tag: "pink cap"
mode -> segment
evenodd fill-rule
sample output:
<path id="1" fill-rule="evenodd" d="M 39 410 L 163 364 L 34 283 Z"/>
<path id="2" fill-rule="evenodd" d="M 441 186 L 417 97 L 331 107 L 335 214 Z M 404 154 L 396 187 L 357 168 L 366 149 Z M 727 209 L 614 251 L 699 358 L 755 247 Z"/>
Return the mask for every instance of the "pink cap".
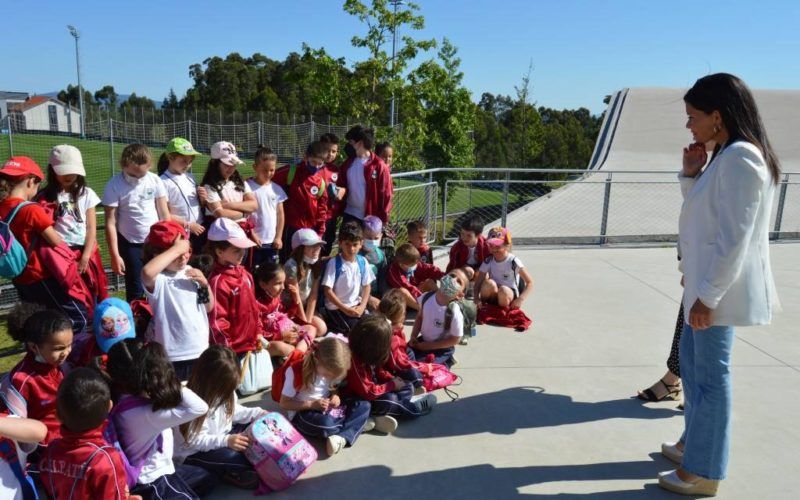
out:
<path id="1" fill-rule="evenodd" d="M 239 165 L 245 163 L 237 156 L 236 148 L 232 143 L 223 141 L 212 144 L 210 155 L 212 159 L 218 159 L 227 165 Z"/>
<path id="2" fill-rule="evenodd" d="M 502 227 L 495 227 L 489 231 L 487 239 L 487 243 L 492 246 L 512 245 L 512 240 L 510 231 L 506 228 Z"/>
<path id="3" fill-rule="evenodd" d="M 248 238 L 243 229 L 235 222 L 230 219 L 224 218 L 218 218 L 213 222 L 208 231 L 208 240 L 213 241 L 226 241 L 239 248 L 245 249 L 255 246 L 255 242 Z"/>

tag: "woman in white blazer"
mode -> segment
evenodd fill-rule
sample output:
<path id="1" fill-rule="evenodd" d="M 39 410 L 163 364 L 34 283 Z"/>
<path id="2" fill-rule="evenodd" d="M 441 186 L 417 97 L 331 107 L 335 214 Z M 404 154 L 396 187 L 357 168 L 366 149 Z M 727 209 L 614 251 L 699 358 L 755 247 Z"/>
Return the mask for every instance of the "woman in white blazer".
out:
<path id="1" fill-rule="evenodd" d="M 682 170 L 679 178 L 684 199 L 679 220 L 679 246 L 684 283 L 683 305 L 687 315 L 680 346 L 680 362 L 685 404 L 685 428 L 679 442 L 662 444 L 662 454 L 680 464 L 679 469 L 659 474 L 659 484 L 667 490 L 690 495 L 714 495 L 726 472 L 730 440 L 731 398 L 730 362 L 735 326 L 768 324 L 777 300 L 769 260 L 769 221 L 774 191 L 780 171 L 779 163 L 771 147 L 753 97 L 743 81 L 729 74 L 714 74 L 699 79 L 684 97 L 688 120 L 686 126 L 692 132 L 694 144 L 684 149 Z M 710 142 L 715 146 L 708 166 L 706 146 Z"/>

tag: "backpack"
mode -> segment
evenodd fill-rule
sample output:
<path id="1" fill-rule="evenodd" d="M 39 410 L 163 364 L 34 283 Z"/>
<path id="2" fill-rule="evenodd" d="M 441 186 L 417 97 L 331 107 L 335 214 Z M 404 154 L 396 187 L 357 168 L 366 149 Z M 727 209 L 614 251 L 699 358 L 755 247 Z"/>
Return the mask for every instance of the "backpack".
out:
<path id="1" fill-rule="evenodd" d="M 261 484 L 255 494 L 259 494 L 286 489 L 298 479 L 317 459 L 317 452 L 309 443 L 291 424 L 282 414 L 275 412 L 270 412 L 256 419 L 246 430 L 246 434 L 250 439 L 251 445 L 243 452 L 253 466 L 260 478 Z"/>
<path id="2" fill-rule="evenodd" d="M 341 275 L 344 262 L 340 254 L 338 254 L 334 257 L 329 258 L 334 259 L 335 271 L 333 286 L 330 288 L 334 289 L 336 283 Z M 361 278 L 366 274 L 366 269 L 368 264 L 365 258 L 361 255 L 357 253 L 356 258 L 359 270 L 358 283 L 360 287 Z M 325 299 L 323 287 L 320 282 L 318 301 L 318 308 L 322 308 L 324 310 Z M 327 266 L 328 262 L 326 261 L 324 265 Z"/>
<path id="3" fill-rule="evenodd" d="M 282 392 L 286 376 L 286 371 L 290 369 L 295 369 L 294 366 L 299 363 L 302 364 L 305 354 L 305 352 L 296 349 L 290 353 L 290 354 L 282 365 L 272 372 L 272 376 L 271 397 L 276 402 L 280 402 Z M 294 376 L 294 388 L 299 391 L 302 384 L 302 377 Z M 297 369 L 294 374 L 297 375 Z"/>
<path id="4" fill-rule="evenodd" d="M 25 249 L 15 237 L 10 227 L 13 220 L 22 207 L 33 204 L 33 202 L 23 201 L 16 206 L 4 220 L 0 220 L 0 277 L 11 279 L 21 275 L 27 265 L 31 248 Z M 31 243 L 32 248 L 35 238 Z"/>
<path id="5" fill-rule="evenodd" d="M 380 244 L 380 248 L 384 253 L 386 262 L 388 263 L 394 260 L 396 245 L 396 229 L 389 224 L 384 225 L 382 237 Z"/>
<path id="6" fill-rule="evenodd" d="M 468 311 L 464 306 L 461 301 L 453 301 L 449 303 L 445 312 L 445 318 L 442 337 L 446 336 L 452 324 L 454 307 L 458 307 L 462 314 L 463 320 L 463 324 L 462 331 L 465 338 L 472 336 L 472 329 L 475 325 L 476 317 L 476 310 L 473 314 L 471 307 Z M 421 303 L 420 312 L 421 312 L 425 304 L 430 298 L 434 296 L 436 292 L 432 291 L 425 294 Z"/>
<path id="7" fill-rule="evenodd" d="M 109 414 L 106 428 L 102 434 L 108 443 L 118 450 L 125 470 L 126 478 L 126 482 L 129 488 L 136 485 L 147 457 L 155 450 L 161 451 L 163 443 L 163 437 L 160 433 L 147 452 L 138 457 L 130 457 L 126 454 L 120 441 L 116 428 L 118 424 L 117 420 L 122 413 L 132 409 L 150 404 L 150 401 L 144 398 L 136 396 L 125 396 L 120 399 L 117 405 L 113 406 Z"/>
<path id="8" fill-rule="evenodd" d="M 295 177 L 297 169 L 297 164 L 290 164 L 286 182 L 287 187 L 291 186 Z M 321 187 L 318 192 L 315 196 L 320 199 L 325 193 L 325 181 L 323 178 Z"/>

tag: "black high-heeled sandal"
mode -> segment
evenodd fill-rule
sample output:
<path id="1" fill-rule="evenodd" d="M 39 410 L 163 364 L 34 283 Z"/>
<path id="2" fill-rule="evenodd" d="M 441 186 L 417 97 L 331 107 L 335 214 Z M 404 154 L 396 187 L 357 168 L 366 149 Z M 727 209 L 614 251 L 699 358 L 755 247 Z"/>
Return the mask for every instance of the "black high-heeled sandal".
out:
<path id="1" fill-rule="evenodd" d="M 667 391 L 664 395 L 659 398 L 651 388 L 648 388 L 643 391 L 639 391 L 637 397 L 642 400 L 650 402 L 658 402 L 668 400 L 675 401 L 679 399 L 682 392 L 681 383 L 679 382 L 673 385 L 668 384 L 661 378 L 659 382 Z"/>

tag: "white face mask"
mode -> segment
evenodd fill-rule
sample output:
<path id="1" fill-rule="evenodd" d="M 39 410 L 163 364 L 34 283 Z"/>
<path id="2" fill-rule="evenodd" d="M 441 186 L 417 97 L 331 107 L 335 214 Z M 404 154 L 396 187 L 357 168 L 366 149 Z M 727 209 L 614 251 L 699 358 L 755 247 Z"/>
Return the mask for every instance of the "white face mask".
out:
<path id="1" fill-rule="evenodd" d="M 380 247 L 380 245 L 381 239 L 379 238 L 377 239 L 365 239 L 364 242 L 364 247 L 368 250 L 373 250 Z"/>
<path id="2" fill-rule="evenodd" d="M 143 178 L 144 177 L 138 177 L 132 176 L 124 172 L 123 171 L 123 175 L 125 180 L 129 185 L 134 186 L 138 184 Z"/>
<path id="3" fill-rule="evenodd" d="M 316 263 L 319 259 L 318 258 L 310 257 L 304 255 L 303 257 L 303 261 L 307 264 L 312 265 Z"/>

